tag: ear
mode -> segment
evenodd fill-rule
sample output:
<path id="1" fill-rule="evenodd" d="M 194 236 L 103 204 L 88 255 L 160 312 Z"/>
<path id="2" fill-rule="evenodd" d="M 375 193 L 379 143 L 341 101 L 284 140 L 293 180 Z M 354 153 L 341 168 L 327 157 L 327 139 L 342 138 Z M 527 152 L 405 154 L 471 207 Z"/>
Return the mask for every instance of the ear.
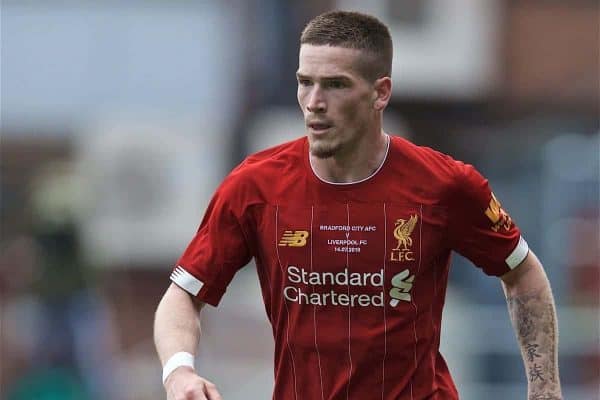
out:
<path id="1" fill-rule="evenodd" d="M 392 86 L 392 82 L 390 77 L 383 77 L 378 79 L 374 83 L 374 97 L 373 108 L 377 111 L 383 111 L 389 102 L 391 98 Z"/>

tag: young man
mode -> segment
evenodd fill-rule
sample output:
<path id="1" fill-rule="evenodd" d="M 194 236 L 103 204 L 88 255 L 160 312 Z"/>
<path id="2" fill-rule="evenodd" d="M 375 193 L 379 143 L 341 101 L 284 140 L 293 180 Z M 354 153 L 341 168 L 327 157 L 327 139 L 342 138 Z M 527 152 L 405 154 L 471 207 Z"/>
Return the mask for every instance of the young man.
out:
<path id="1" fill-rule="evenodd" d="M 557 331 L 555 309 L 549 284 L 542 266 L 489 188 L 487 182 L 472 166 L 382 132 L 382 114 L 391 97 L 392 42 L 387 28 L 374 17 L 350 12 L 330 12 L 314 18 L 302 33 L 298 68 L 298 101 L 306 120 L 307 136 L 252 155 L 230 173 L 214 195 L 198 231 L 171 275 L 172 282 L 156 311 L 155 343 L 164 368 L 163 377 L 168 399 L 221 400 L 214 385 L 194 372 L 193 361 L 200 334 L 198 312 L 204 303 L 216 306 L 237 270 L 254 258 L 275 339 L 275 384 L 273 398 L 283 400 L 393 399 L 459 399 L 445 362 L 439 352 L 440 328 L 451 249 L 465 255 L 487 274 L 501 277 L 529 381 L 529 399 L 562 399 L 557 366 Z"/>

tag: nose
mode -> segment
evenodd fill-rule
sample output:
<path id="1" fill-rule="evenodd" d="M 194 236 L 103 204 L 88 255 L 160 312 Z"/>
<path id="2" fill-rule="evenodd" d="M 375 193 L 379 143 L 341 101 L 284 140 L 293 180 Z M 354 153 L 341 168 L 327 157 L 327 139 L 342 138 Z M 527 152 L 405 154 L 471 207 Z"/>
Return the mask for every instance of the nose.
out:
<path id="1" fill-rule="evenodd" d="M 308 96 L 308 101 L 306 106 L 308 111 L 312 113 L 322 113 L 326 112 L 327 107 L 326 102 L 321 89 L 318 85 L 314 85 Z"/>

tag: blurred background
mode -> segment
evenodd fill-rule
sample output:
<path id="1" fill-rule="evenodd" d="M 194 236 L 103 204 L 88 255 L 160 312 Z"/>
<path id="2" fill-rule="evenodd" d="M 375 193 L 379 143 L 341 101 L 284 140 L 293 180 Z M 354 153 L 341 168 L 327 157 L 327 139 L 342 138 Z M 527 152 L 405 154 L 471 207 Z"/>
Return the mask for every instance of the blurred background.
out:
<path id="1" fill-rule="evenodd" d="M 303 135 L 303 121 L 295 100 L 298 37 L 307 20 L 333 7 L 371 12 L 391 27 L 395 47 L 394 96 L 385 117 L 386 131 L 438 149 L 475 165 L 491 181 L 492 187 L 546 267 L 555 292 L 560 324 L 560 364 L 565 400 L 597 399 L 600 388 L 599 305 L 600 301 L 599 174 L 599 3 L 595 0 L 526 0 L 395 0 L 283 1 L 275 0 L 173 1 L 3 0 L 1 7 L 0 275 L 0 398 L 10 400 L 136 400 L 165 398 L 161 382 L 161 368 L 152 343 L 152 317 L 175 262 L 195 232 L 211 194 L 222 178 L 250 152 Z M 525 399 L 526 386 L 523 368 L 499 283 L 457 256 L 453 261 L 441 346 L 464 399 Z M 217 384 L 226 400 L 271 398 L 273 343 L 254 267 L 250 264 L 238 274 L 219 308 L 206 307 L 198 370 Z M 243 291 L 245 304 L 240 307 L 238 293 Z"/>

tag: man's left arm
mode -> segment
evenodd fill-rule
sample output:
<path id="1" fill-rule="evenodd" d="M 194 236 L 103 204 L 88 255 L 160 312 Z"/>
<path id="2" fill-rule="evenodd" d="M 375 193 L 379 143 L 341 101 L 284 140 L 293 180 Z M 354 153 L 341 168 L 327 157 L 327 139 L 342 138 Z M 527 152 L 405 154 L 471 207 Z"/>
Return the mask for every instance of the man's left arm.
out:
<path id="1" fill-rule="evenodd" d="M 555 305 L 550 285 L 542 265 L 533 252 L 529 251 L 528 255 L 519 266 L 501 277 L 503 286 L 507 300 L 509 312 L 521 351 L 524 362 L 528 383 L 528 400 L 562 400 L 557 357 L 558 347 L 558 331 Z"/>

